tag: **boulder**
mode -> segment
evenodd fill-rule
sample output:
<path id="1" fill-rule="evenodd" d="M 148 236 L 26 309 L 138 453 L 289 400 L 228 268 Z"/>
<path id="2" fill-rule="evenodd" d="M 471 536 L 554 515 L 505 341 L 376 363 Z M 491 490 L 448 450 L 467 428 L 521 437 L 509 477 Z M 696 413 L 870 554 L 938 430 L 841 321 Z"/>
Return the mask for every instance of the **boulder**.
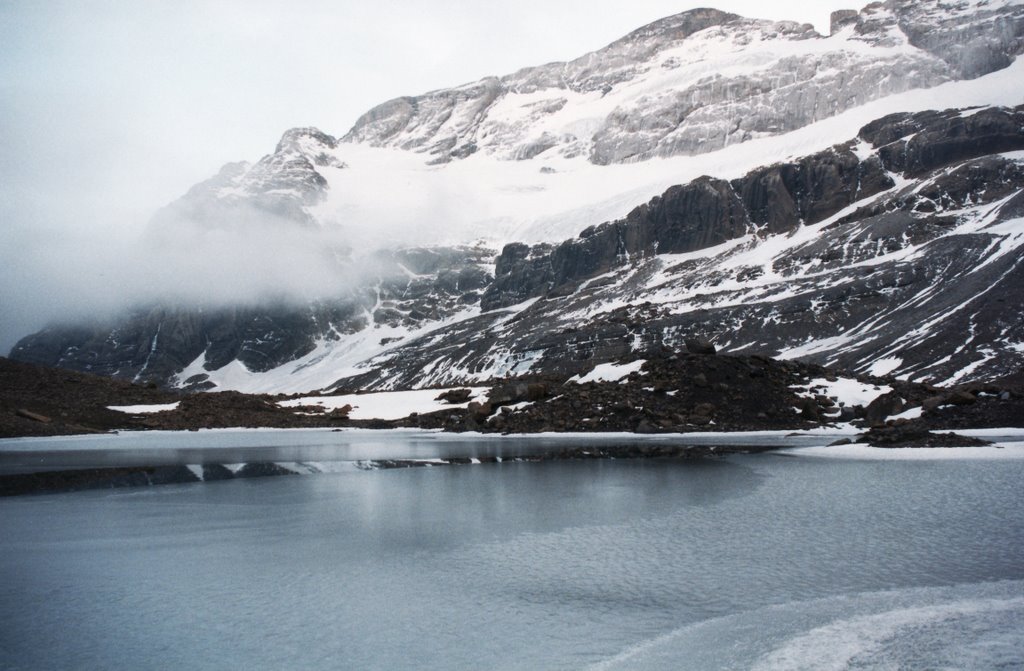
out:
<path id="1" fill-rule="evenodd" d="M 455 389 L 446 391 L 438 395 L 434 400 L 443 401 L 450 404 L 460 404 L 468 402 L 471 398 L 473 394 L 470 389 L 463 388 L 461 389 Z"/>
<path id="2" fill-rule="evenodd" d="M 716 347 L 709 340 L 701 338 L 685 338 L 685 344 L 687 351 L 693 354 L 710 355 L 716 354 Z"/>
<path id="3" fill-rule="evenodd" d="M 878 397 L 867 406 L 865 416 L 865 421 L 871 426 L 882 425 L 889 416 L 902 412 L 905 408 L 905 404 L 901 396 L 895 392 L 889 392 Z"/>
<path id="4" fill-rule="evenodd" d="M 329 418 L 335 420 L 347 420 L 353 408 L 350 404 L 344 404 L 346 405 L 333 409 L 328 415 Z"/>
<path id="5" fill-rule="evenodd" d="M 977 401 L 977 397 L 972 393 L 965 391 L 956 391 L 950 396 L 948 400 L 950 404 L 960 406 L 972 405 Z"/>
<path id="6" fill-rule="evenodd" d="M 24 409 L 18 409 L 15 414 L 20 417 L 42 423 L 49 423 L 53 420 L 50 417 Z"/>

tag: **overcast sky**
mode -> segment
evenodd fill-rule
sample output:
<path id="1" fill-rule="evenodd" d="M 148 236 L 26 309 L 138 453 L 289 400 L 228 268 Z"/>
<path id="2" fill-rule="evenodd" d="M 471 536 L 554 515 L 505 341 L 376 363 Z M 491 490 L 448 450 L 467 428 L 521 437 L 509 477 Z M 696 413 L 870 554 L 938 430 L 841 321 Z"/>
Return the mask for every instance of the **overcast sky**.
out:
<path id="1" fill-rule="evenodd" d="M 0 354 L 46 319 L 76 309 L 88 311 L 89 295 L 80 295 L 70 257 L 108 259 L 120 239 L 138 232 L 152 213 L 231 160 L 255 160 L 272 150 L 284 129 L 312 124 L 333 135 L 343 135 L 361 113 L 389 98 L 420 93 L 555 60 L 567 60 L 599 48 L 645 23 L 697 6 L 711 6 L 749 16 L 810 22 L 827 34 L 830 11 L 860 4 L 829 0 L 802 1 L 722 0 L 699 3 L 640 0 L 601 3 L 590 0 L 520 0 L 514 3 L 481 3 L 464 0 L 290 0 L 0 0 Z"/>

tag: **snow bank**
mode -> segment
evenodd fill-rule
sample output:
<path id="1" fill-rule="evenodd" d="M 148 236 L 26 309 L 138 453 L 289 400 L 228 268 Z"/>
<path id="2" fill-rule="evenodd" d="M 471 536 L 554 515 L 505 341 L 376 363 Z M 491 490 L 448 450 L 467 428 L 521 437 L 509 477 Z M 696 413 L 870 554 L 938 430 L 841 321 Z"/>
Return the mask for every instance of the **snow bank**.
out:
<path id="1" fill-rule="evenodd" d="M 860 405 L 866 406 L 880 396 L 893 391 L 889 385 L 875 385 L 863 383 L 855 379 L 847 378 L 839 378 L 833 382 L 822 378 L 817 378 L 804 385 L 793 386 L 794 389 L 802 390 L 801 396 L 812 397 L 816 394 L 820 394 L 837 399 L 838 403 L 850 406 Z"/>
<path id="2" fill-rule="evenodd" d="M 163 404 L 133 405 L 125 406 L 107 406 L 108 409 L 123 413 L 134 414 L 147 414 L 174 410 L 178 407 L 180 402 L 173 402 L 175 403 Z"/>
<path id="3" fill-rule="evenodd" d="M 787 448 L 779 452 L 803 457 L 862 460 L 952 460 L 1005 459 L 1024 459 L 1024 442 L 1011 442 L 978 447 L 930 448 L 881 448 L 860 444 Z"/>
<path id="4" fill-rule="evenodd" d="M 372 419 L 393 420 L 402 418 L 414 413 L 428 413 L 445 409 L 464 408 L 472 401 L 485 402 L 487 387 L 471 388 L 472 398 L 465 403 L 453 404 L 437 400 L 438 395 L 450 390 L 436 389 L 327 396 L 305 397 L 282 402 L 278 405 L 285 408 L 301 406 L 319 406 L 329 411 L 349 405 L 352 409 L 349 414 L 350 419 Z"/>

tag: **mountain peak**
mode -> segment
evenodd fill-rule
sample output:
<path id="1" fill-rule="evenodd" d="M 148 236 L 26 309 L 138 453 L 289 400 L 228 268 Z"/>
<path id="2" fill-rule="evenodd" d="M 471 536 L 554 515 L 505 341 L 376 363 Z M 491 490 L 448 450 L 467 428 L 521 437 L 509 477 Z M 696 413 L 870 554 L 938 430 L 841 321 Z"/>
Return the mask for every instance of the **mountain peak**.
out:
<path id="1" fill-rule="evenodd" d="M 276 147 L 275 153 L 295 152 L 307 155 L 318 153 L 325 150 L 334 150 L 337 146 L 339 140 L 315 127 L 297 127 L 285 131 Z"/>
<path id="2" fill-rule="evenodd" d="M 739 15 L 712 8 L 695 8 L 655 21 L 633 31 L 611 44 L 607 49 L 623 43 L 629 43 L 654 38 L 669 41 L 676 41 L 684 39 L 702 30 L 715 26 L 720 26 L 741 19 Z"/>

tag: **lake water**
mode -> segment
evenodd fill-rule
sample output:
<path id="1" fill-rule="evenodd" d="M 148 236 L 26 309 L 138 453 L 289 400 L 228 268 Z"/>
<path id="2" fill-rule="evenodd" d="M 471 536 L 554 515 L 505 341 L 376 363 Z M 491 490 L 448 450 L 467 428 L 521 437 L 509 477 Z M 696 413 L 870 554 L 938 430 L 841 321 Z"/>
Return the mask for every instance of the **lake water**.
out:
<path id="1" fill-rule="evenodd" d="M 0 499 L 0 668 L 9 669 L 776 669 L 1024 669 L 1024 462 L 1022 458 L 873 460 L 822 458 L 798 451 L 689 461 L 623 460 L 488 464 L 338 473 Z M 424 450 L 391 445 L 397 455 Z"/>

